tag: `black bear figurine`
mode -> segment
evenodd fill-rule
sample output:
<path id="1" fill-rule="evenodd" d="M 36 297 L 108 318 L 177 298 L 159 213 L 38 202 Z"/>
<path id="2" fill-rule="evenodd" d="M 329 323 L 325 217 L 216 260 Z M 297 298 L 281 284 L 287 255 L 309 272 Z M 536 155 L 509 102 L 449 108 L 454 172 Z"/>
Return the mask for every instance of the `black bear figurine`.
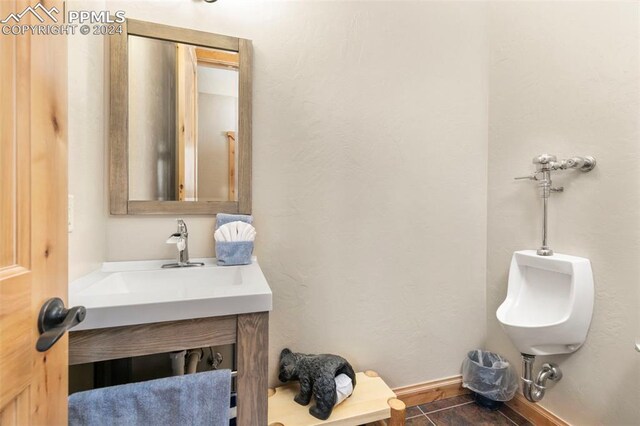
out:
<path id="1" fill-rule="evenodd" d="M 339 356 L 328 354 L 314 355 L 298 353 L 294 353 L 286 347 L 280 354 L 280 364 L 279 381 L 286 382 L 292 380 L 299 380 L 300 386 L 300 391 L 293 400 L 302 405 L 309 405 L 312 394 L 317 404 L 309 409 L 309 413 L 320 420 L 326 420 L 331 414 L 337 399 L 335 377 L 341 374 L 345 374 L 350 377 L 354 388 L 356 384 L 356 377 L 352 366 L 343 358 Z"/>

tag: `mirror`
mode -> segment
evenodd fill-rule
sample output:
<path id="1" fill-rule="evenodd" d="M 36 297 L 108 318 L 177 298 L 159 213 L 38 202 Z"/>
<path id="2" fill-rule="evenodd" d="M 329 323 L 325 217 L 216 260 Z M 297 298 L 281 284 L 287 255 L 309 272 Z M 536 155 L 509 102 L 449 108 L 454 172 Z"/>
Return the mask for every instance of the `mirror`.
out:
<path id="1" fill-rule="evenodd" d="M 237 174 L 236 138 L 238 123 L 238 54 L 184 44 L 135 36 L 130 36 L 128 40 L 129 62 L 129 196 L 130 200 L 213 201 L 236 201 Z"/>
<path id="2" fill-rule="evenodd" d="M 128 19 L 126 35 L 111 40 L 110 209 L 112 214 L 213 214 L 221 212 L 250 213 L 251 139 L 250 68 L 251 60 L 250 41 L 246 40 Z"/>

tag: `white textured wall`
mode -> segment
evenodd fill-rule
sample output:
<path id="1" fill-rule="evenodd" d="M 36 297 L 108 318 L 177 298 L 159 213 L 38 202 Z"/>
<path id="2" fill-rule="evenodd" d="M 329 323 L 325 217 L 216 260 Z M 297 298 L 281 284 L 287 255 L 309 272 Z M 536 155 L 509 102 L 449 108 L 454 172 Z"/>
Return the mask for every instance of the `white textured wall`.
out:
<path id="1" fill-rule="evenodd" d="M 273 378 L 279 349 L 288 345 L 297 351 L 342 353 L 360 369 L 377 369 L 394 387 L 456 374 L 466 350 L 481 345 L 485 337 L 485 295 L 487 110 L 485 5 L 477 3 L 429 2 L 275 2 L 233 0 L 215 3 L 172 1 L 108 3 L 110 9 L 125 8 L 129 17 L 249 38 L 254 41 L 254 213 L 258 230 L 257 253 L 274 293 L 270 350 Z M 85 235 L 85 244 L 100 244 L 106 233 L 106 260 L 173 257 L 175 248 L 163 243 L 175 227 L 174 217 L 110 217 L 105 227 L 96 223 L 95 232 L 101 236 Z M 213 256 L 213 217 L 188 217 L 191 256 Z M 72 64 L 102 64 L 102 53 L 97 49 L 75 58 Z M 86 94 L 70 98 L 71 109 L 87 108 Z M 74 146 L 99 140 L 102 132 L 92 128 L 92 138 L 72 142 Z M 80 176 L 98 180 L 88 168 Z M 99 82 L 101 73 L 96 68 L 93 79 Z M 100 157 L 91 162 L 102 167 Z M 103 113 L 96 105 L 93 114 Z"/>
<path id="2" fill-rule="evenodd" d="M 573 355 L 539 358 L 536 368 L 544 361 L 556 361 L 563 370 L 564 378 L 549 389 L 541 405 L 575 425 L 637 425 L 640 415 L 640 356 L 632 348 L 639 334 L 640 268 L 640 148 L 639 19 L 637 2 L 500 2 L 491 5 L 489 15 L 490 67 L 490 104 L 487 296 L 488 348 L 517 361 L 519 355 L 496 321 L 495 311 L 506 295 L 509 262 L 513 250 L 538 248 L 540 241 L 541 205 L 533 182 L 511 180 L 534 170 L 532 156 L 545 152 L 564 158 L 573 155 L 594 155 L 598 161 L 597 169 L 587 174 L 573 171 L 554 173 L 554 183 L 565 187 L 565 193 L 552 195 L 550 203 L 550 245 L 557 252 L 591 258 L 596 287 L 595 309 L 590 331 L 584 346 Z"/>
<path id="3" fill-rule="evenodd" d="M 69 277 L 71 281 L 98 268 L 106 256 L 106 226 L 108 215 L 108 207 L 104 183 L 106 147 L 104 138 L 107 120 L 105 104 L 108 100 L 108 90 L 103 81 L 104 43 L 102 37 L 83 36 L 79 34 L 68 38 L 68 82 L 69 94 L 68 98 L 69 154 L 68 186 L 69 194 L 74 195 L 74 231 L 69 234 Z M 86 2 L 72 0 L 67 2 L 68 10 L 87 9 Z M 96 1 L 91 4 L 97 10 L 104 9 L 104 2 Z"/>

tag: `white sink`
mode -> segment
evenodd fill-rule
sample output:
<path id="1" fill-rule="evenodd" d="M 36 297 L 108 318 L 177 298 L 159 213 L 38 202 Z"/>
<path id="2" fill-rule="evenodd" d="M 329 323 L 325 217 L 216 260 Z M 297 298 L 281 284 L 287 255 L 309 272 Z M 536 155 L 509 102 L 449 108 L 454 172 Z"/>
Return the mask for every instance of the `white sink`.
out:
<path id="1" fill-rule="evenodd" d="M 86 319 L 72 330 L 82 330 L 208 317 L 268 311 L 272 310 L 272 293 L 255 257 L 250 265 L 236 266 L 217 266 L 214 259 L 192 259 L 206 264 L 202 267 L 162 269 L 162 265 L 173 260 L 118 262 L 104 263 L 100 269 L 71 283 L 69 289 L 69 306 L 84 305 L 87 310 Z"/>

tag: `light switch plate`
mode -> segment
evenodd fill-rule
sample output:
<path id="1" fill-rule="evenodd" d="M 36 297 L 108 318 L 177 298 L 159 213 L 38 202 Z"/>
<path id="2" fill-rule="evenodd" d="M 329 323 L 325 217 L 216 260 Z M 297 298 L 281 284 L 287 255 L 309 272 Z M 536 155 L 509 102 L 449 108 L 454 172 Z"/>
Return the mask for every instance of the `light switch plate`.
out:
<path id="1" fill-rule="evenodd" d="M 72 195 L 68 195 L 68 233 L 72 233 L 74 229 L 74 196 Z"/>

